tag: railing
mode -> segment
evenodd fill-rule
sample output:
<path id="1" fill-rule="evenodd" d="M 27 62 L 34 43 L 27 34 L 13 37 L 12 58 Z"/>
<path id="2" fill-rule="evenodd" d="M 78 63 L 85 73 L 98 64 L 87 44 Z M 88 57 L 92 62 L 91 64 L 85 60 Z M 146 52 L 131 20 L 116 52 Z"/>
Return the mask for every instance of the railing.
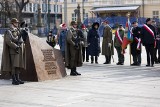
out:
<path id="1" fill-rule="evenodd" d="M 5 32 L 8 28 L 0 28 L 0 34 L 4 34 Z"/>

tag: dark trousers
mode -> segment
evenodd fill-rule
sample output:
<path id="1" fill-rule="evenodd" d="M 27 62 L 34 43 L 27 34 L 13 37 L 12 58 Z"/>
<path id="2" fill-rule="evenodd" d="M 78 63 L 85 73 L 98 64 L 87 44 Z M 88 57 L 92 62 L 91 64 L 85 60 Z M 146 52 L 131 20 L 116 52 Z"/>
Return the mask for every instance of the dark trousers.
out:
<path id="1" fill-rule="evenodd" d="M 107 56 L 109 55 L 105 55 L 106 61 L 106 63 L 111 63 L 111 55 Z"/>
<path id="2" fill-rule="evenodd" d="M 82 49 L 83 61 L 84 63 L 86 57 L 86 61 L 90 60 L 89 59 L 88 51 L 88 47 L 83 47 Z"/>
<path id="3" fill-rule="evenodd" d="M 122 48 L 120 47 L 115 46 L 116 50 L 117 50 L 118 58 L 118 62 L 123 63 L 124 63 L 124 55 L 120 52 L 122 52 Z"/>
<path id="4" fill-rule="evenodd" d="M 141 54 L 136 54 L 138 55 L 132 55 L 133 57 L 133 63 L 137 64 L 141 64 Z"/>
<path id="5" fill-rule="evenodd" d="M 147 55 L 147 64 L 150 65 L 150 61 L 153 66 L 154 62 L 154 50 L 155 52 L 154 48 L 154 44 L 147 44 L 149 45 L 145 45 L 145 47 Z"/>
<path id="6" fill-rule="evenodd" d="M 94 56 L 91 56 L 91 61 L 93 64 L 94 60 Z M 98 56 L 95 56 L 95 62 L 98 62 Z"/>

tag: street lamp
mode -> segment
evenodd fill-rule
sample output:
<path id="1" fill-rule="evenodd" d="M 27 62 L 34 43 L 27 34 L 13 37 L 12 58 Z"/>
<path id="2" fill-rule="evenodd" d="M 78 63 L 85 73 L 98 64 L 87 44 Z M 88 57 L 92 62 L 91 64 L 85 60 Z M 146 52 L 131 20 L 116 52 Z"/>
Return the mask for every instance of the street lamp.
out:
<path id="1" fill-rule="evenodd" d="M 77 9 L 74 10 L 74 11 L 77 16 L 77 21 L 78 27 L 81 23 L 81 19 L 80 12 L 80 5 L 78 3 Z"/>

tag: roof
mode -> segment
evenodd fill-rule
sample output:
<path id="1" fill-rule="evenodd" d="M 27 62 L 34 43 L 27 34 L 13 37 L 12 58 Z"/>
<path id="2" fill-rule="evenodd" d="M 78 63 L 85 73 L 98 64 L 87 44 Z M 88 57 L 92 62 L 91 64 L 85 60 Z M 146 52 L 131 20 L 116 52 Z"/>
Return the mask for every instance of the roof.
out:
<path id="1" fill-rule="evenodd" d="M 122 10 L 120 11 L 130 10 L 130 11 L 138 9 L 139 6 L 124 6 L 126 7 L 118 6 L 120 7 L 117 6 L 115 7 L 101 7 L 89 10 L 92 11 L 96 12 L 103 11 L 119 11 Z"/>

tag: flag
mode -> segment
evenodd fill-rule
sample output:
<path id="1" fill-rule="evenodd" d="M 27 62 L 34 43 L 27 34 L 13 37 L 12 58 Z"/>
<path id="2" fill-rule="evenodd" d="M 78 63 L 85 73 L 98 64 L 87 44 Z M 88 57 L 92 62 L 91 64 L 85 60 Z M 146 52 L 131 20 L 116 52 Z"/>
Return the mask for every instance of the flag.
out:
<path id="1" fill-rule="evenodd" d="M 125 35 L 123 39 L 122 45 L 123 55 L 124 53 L 125 48 L 126 50 L 127 45 L 131 43 L 133 40 L 132 31 L 131 24 L 129 18 L 128 19 L 126 23 L 125 34 Z"/>

